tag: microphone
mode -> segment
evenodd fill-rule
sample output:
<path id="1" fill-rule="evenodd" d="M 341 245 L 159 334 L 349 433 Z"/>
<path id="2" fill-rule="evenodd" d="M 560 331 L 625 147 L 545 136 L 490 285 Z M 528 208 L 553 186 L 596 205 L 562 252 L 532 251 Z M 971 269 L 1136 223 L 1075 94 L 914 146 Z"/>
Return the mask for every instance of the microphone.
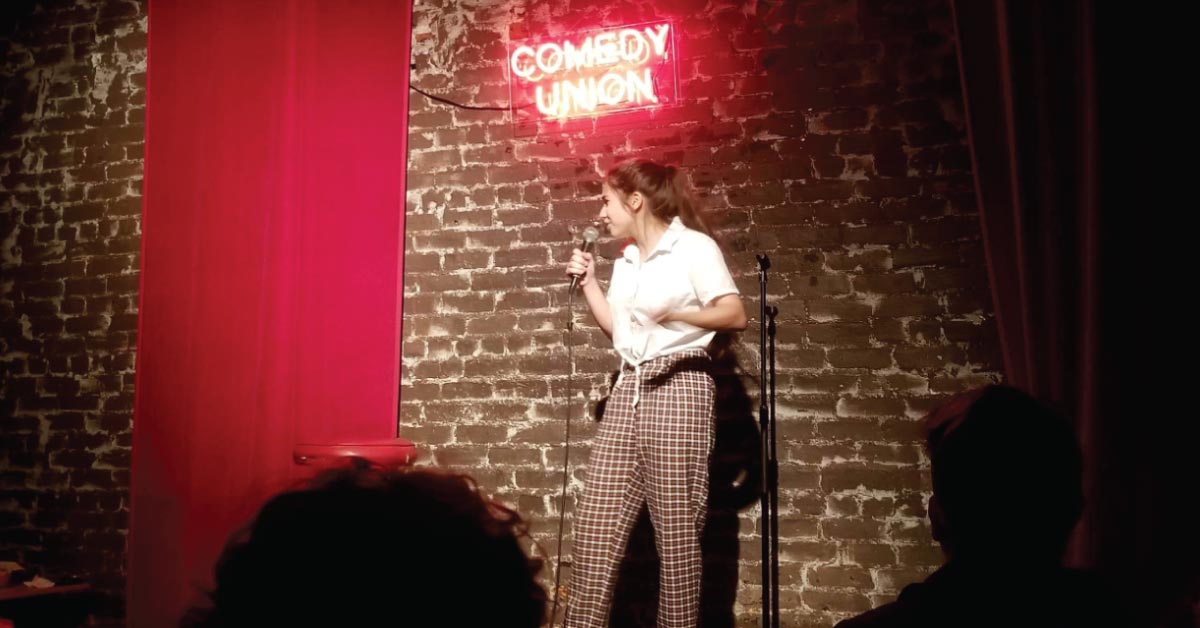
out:
<path id="1" fill-rule="evenodd" d="M 599 230 L 593 225 L 589 225 L 583 232 L 582 236 L 583 241 L 580 247 L 581 251 L 585 253 L 589 252 L 592 247 L 599 236 Z M 577 287 L 580 277 L 577 275 L 573 275 L 569 287 L 569 292 L 573 292 Z"/>

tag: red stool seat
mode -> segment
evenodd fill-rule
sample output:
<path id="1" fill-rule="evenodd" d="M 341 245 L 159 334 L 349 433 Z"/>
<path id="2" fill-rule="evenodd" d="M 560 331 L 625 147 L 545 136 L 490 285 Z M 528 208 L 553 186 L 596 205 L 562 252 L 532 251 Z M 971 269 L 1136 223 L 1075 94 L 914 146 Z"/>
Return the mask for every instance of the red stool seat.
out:
<path id="1" fill-rule="evenodd" d="M 403 438 L 386 439 L 328 444 L 299 444 L 293 448 L 293 460 L 296 465 L 310 468 L 314 472 L 329 468 L 348 464 L 390 469 L 407 466 L 413 463 L 418 455 L 414 443 Z"/>

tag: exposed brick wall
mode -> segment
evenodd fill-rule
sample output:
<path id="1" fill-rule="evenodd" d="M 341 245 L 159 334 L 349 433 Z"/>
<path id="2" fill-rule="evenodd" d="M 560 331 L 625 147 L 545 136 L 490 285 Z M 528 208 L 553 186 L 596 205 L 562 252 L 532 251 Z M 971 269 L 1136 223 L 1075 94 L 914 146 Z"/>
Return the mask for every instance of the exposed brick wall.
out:
<path id="1" fill-rule="evenodd" d="M 621 157 L 646 156 L 683 164 L 721 228 L 728 258 L 754 319 L 758 309 L 754 252 L 772 256 L 772 302 L 780 308 L 778 392 L 783 620 L 789 626 L 823 626 L 883 602 L 941 562 L 925 517 L 926 473 L 916 419 L 949 393 L 998 379 L 1000 370 L 973 194 L 949 7 L 944 0 L 911 3 L 792 1 L 586 3 L 420 0 L 414 9 L 414 85 L 470 105 L 506 105 L 505 42 L 509 36 L 558 35 L 597 26 L 673 18 L 679 38 L 682 107 L 637 126 L 583 123 L 543 127 L 539 135 L 515 134 L 504 113 L 457 109 L 414 94 L 411 105 L 401 432 L 430 452 L 429 463 L 465 468 L 532 519 L 540 545 L 554 554 L 570 347 L 574 350 L 572 490 L 579 491 L 596 406 L 618 361 L 577 301 L 579 329 L 565 336 L 565 284 L 561 270 L 578 226 L 598 210 L 598 175 Z M 758 507 L 715 509 L 708 531 L 707 625 L 755 625 L 759 598 Z M 652 610 L 641 587 L 624 587 L 616 624 L 652 625 Z M 757 405 L 757 383 L 725 381 L 734 418 Z M 739 341 L 742 369 L 757 371 L 757 319 Z M 734 429 L 717 448 L 729 454 L 745 448 Z M 606 243 L 598 275 L 607 280 L 616 245 Z M 633 543 L 634 561 L 654 552 L 643 533 Z"/>
<path id="2" fill-rule="evenodd" d="M 3 130 L 0 151 L 0 329 L 0 555 L 55 573 L 82 573 L 118 607 L 122 597 L 127 522 L 139 253 L 147 24 L 145 1 L 48 1 L 5 3 L 0 31 Z"/>

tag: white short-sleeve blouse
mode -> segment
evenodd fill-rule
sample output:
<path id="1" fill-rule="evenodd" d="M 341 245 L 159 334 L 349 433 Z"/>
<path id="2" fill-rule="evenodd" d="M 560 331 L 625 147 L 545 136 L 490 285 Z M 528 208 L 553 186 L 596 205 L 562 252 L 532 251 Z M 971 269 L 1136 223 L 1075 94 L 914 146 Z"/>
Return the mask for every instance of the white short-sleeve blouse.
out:
<path id="1" fill-rule="evenodd" d="M 710 304 L 720 296 L 739 293 L 716 241 L 703 233 L 686 227 L 675 217 L 644 263 L 636 244 L 630 243 L 615 262 L 607 296 L 612 316 L 614 348 L 627 363 L 634 366 L 651 359 L 693 348 L 706 348 L 716 332 L 678 321 L 662 323 L 657 322 L 669 311 L 697 311 Z"/>

